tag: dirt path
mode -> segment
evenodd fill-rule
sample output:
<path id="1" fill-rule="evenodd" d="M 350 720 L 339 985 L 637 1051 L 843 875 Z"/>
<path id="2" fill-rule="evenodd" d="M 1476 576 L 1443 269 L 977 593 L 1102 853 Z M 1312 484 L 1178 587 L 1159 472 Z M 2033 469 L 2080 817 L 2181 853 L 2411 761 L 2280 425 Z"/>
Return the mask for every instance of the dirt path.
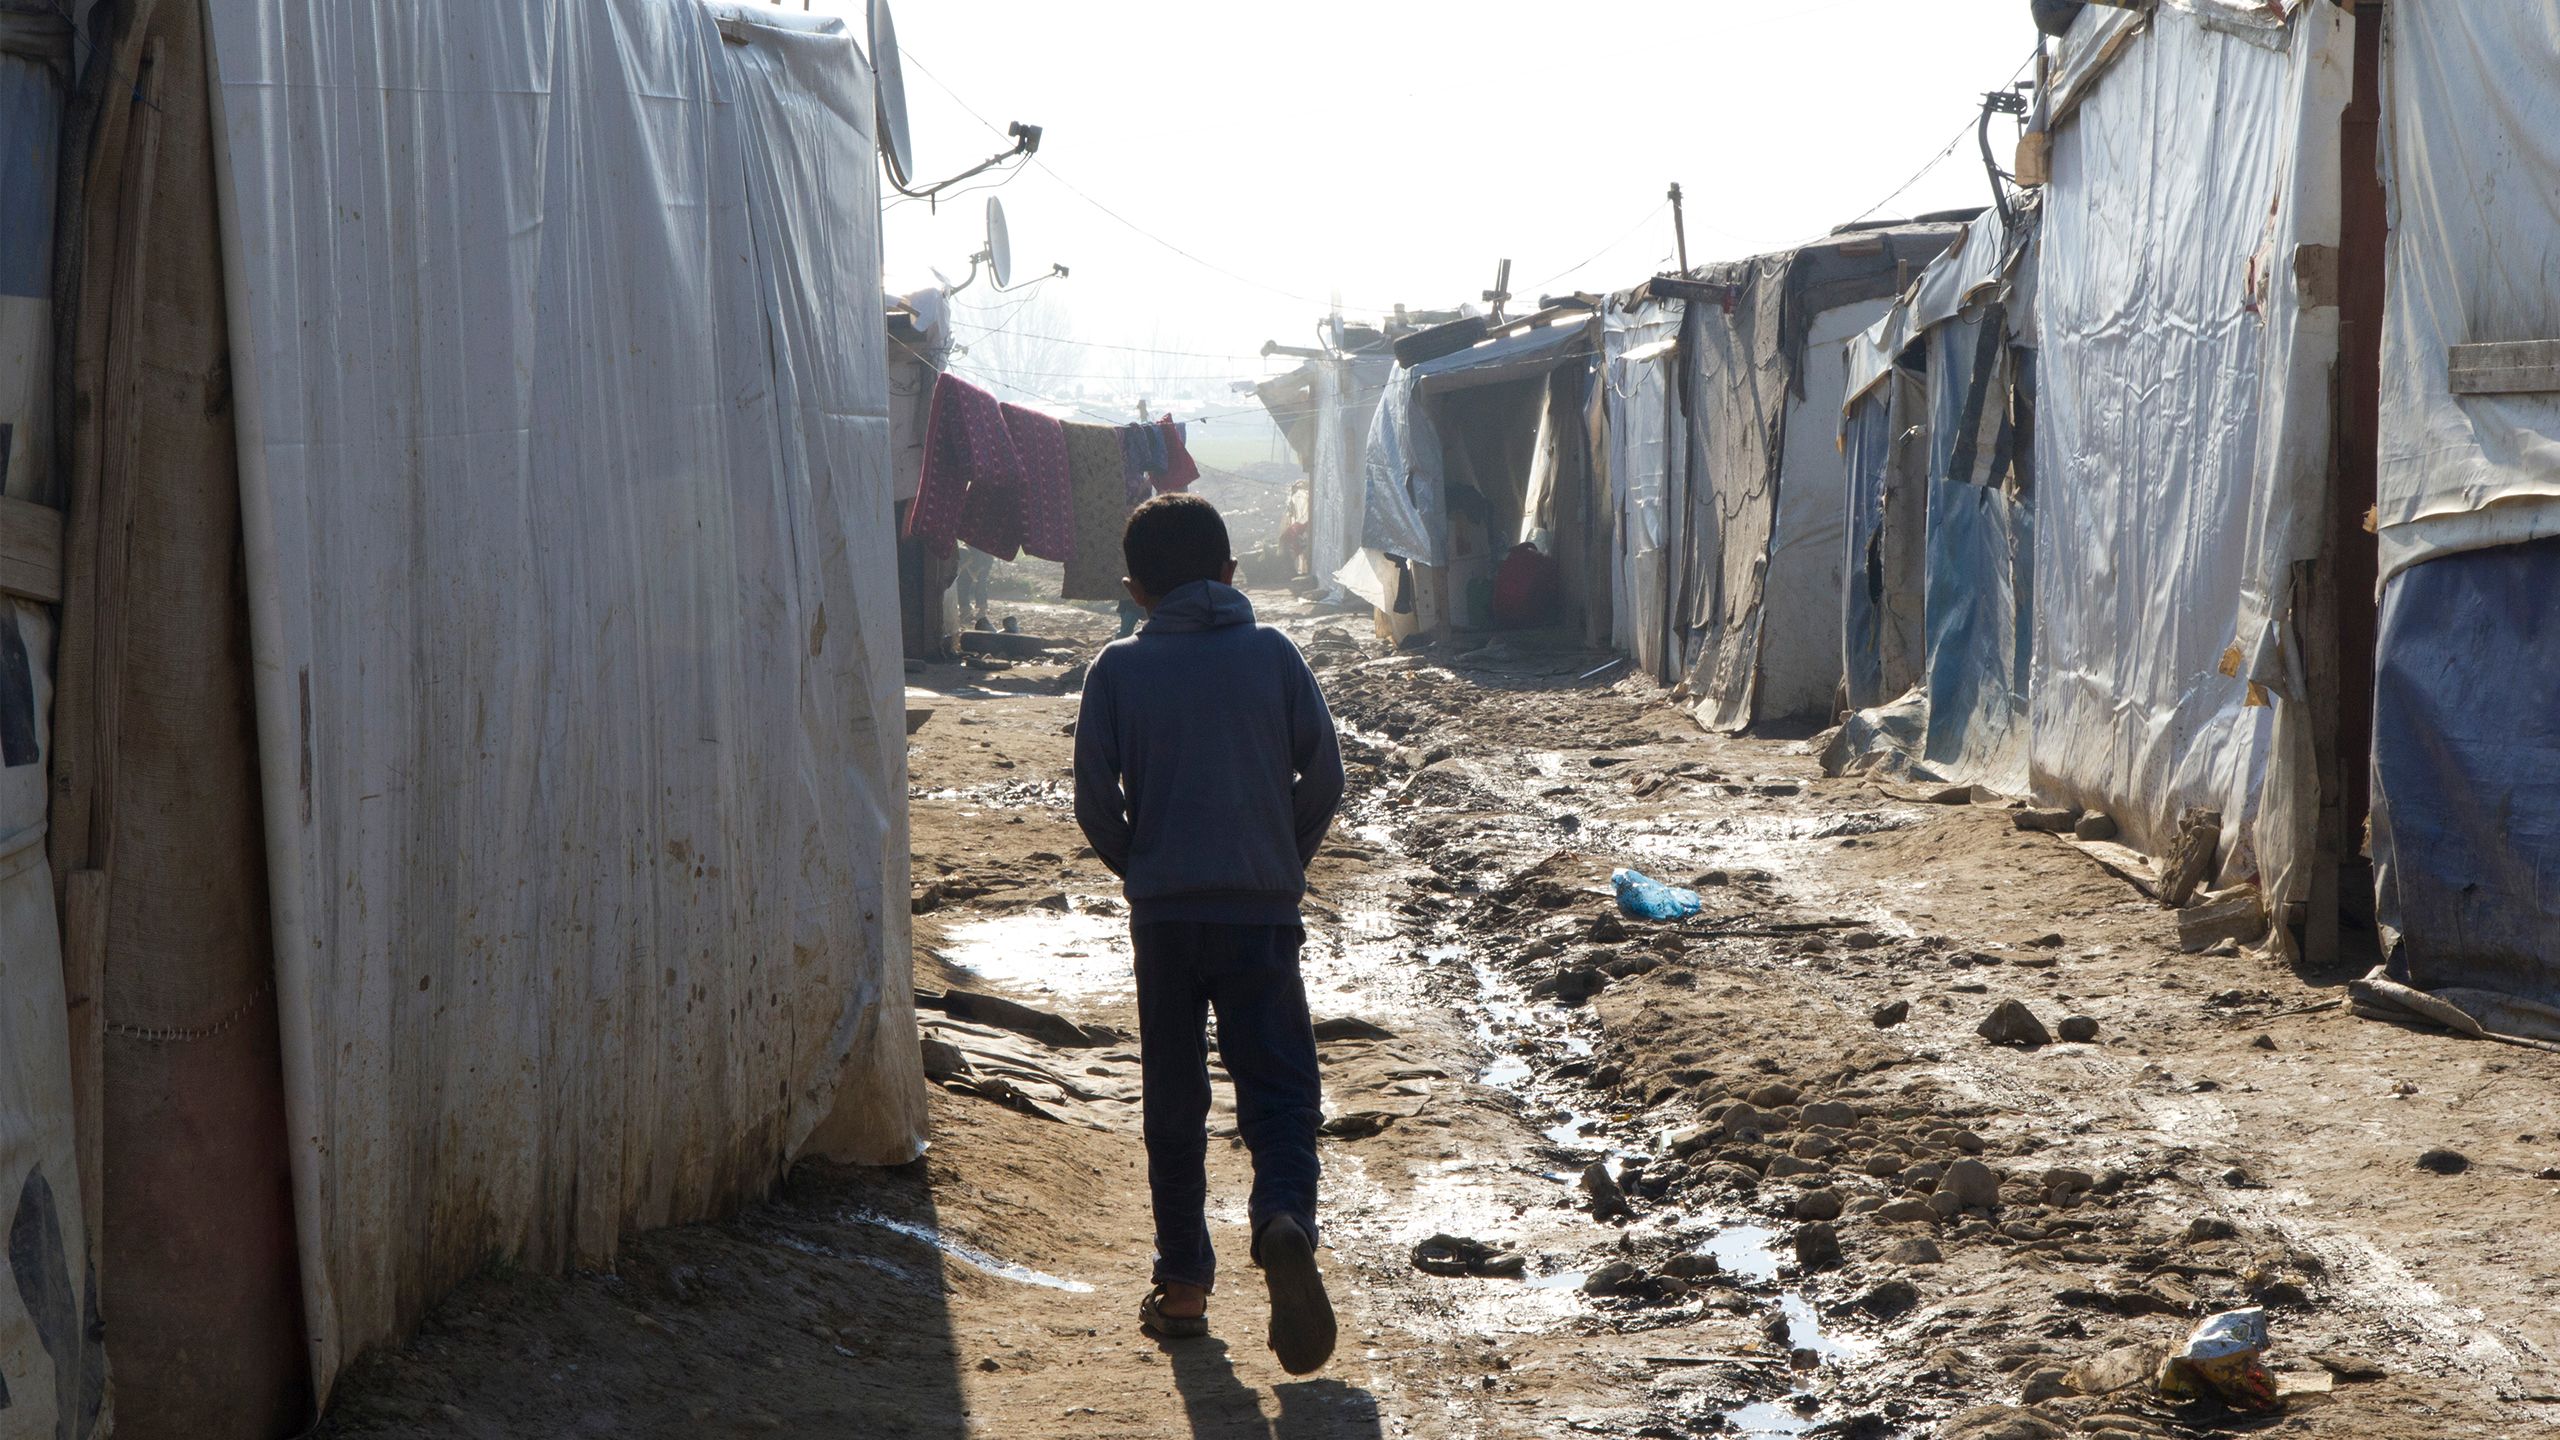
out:
<path id="1" fill-rule="evenodd" d="M 915 676 L 942 697 L 914 745 L 919 971 L 936 1097 L 932 1156 L 900 1173 L 802 1169 L 774 1201 L 735 1222 L 637 1237 L 617 1275 L 553 1280 L 493 1272 L 442 1306 L 415 1346 L 370 1360 L 346 1384 L 327 1431 L 340 1435 L 1517 1436 L 2207 1434 L 2264 1424 L 2161 1409 L 2138 1388 L 2107 1391 L 2210 1308 L 2265 1302 L 2292 1400 L 2287 1435 L 2524 1435 L 2560 1426 L 2553 1228 L 2560 1058 L 2361 1022 L 2332 1007 L 2334 977 L 2300 978 L 2261 958 L 2180 956 L 2165 913 L 2061 840 L 2019 834 L 1996 806 L 1935 806 L 1819 775 L 1797 746 L 1707 737 L 1646 689 L 1587 674 L 1605 658 L 1513 641 L 1451 663 L 1386 653 L 1344 621 L 1290 619 L 1327 682 L 1354 762 L 1351 806 L 1316 866 L 1307 965 L 1327 1074 L 1327 1266 L 1346 1312 L 1342 1353 L 1321 1377 L 1291 1382 L 1261 1346 L 1258 1277 L 1242 1263 L 1243 1153 L 1213 1146 L 1213 1218 L 1226 1263 L 1211 1342 L 1160 1347 L 1131 1324 L 1149 1258 L 1123 908 L 1067 813 L 1073 707 L 1056 662 Z M 1617 865 L 1700 886 L 1708 912 L 1677 927 L 1618 921 L 1606 882 Z M 1527 1258 L 1520 1279 L 1428 1277 L 1407 1256 L 1435 1231 L 1482 1237 Z M 1974 1028 L 1998 1000 L 2097 1023 L 2093 1042 L 1994 1048 Z M 1109 627 L 1082 610 L 1018 606 L 1028 629 L 1091 647 Z M 2450 1176 L 2414 1163 L 2439 1146 L 2471 1162 Z"/>

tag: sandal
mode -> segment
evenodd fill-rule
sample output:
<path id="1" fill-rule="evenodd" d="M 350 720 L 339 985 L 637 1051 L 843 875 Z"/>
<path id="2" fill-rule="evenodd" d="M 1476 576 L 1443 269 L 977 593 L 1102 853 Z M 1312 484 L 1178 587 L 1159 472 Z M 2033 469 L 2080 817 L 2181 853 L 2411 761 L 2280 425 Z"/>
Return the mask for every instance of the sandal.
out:
<path id="1" fill-rule="evenodd" d="M 1139 1312 L 1142 1328 L 1164 1339 L 1186 1339 L 1204 1337 L 1210 1332 L 1205 1314 L 1196 1316 L 1174 1316 L 1164 1313 L 1162 1306 L 1167 1296 L 1166 1286 L 1159 1284 L 1151 1289 L 1142 1301 Z"/>
<path id="2" fill-rule="evenodd" d="M 1259 1236 L 1256 1248 L 1272 1303 L 1267 1342 L 1286 1371 L 1293 1375 L 1307 1375 L 1321 1368 L 1330 1357 L 1337 1341 L 1337 1322 L 1318 1267 L 1313 1239 L 1295 1219 L 1285 1214 L 1270 1220 Z"/>

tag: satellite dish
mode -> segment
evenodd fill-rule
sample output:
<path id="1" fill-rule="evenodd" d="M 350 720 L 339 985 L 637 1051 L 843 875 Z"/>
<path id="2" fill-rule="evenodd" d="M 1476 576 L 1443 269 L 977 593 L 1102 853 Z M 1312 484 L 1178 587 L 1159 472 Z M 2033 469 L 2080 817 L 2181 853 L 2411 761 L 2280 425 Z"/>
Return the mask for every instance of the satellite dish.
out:
<path id="1" fill-rule="evenodd" d="M 868 31 L 875 82 L 876 125 L 878 144 L 894 187 L 902 189 L 910 183 L 913 174 L 912 153 L 901 64 L 893 21 L 887 0 L 869 0 Z"/>
<path id="2" fill-rule="evenodd" d="M 994 285 L 999 289 L 1008 288 L 1010 281 L 1010 255 L 1009 234 L 1004 210 L 998 197 L 991 196 L 986 201 L 985 226 L 988 261 Z"/>

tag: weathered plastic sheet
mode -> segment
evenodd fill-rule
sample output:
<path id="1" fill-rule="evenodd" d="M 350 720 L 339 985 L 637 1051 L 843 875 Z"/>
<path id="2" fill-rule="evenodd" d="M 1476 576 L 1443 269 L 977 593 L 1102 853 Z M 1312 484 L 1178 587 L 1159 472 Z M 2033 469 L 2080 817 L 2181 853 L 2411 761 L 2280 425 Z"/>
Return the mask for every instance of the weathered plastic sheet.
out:
<path id="1" fill-rule="evenodd" d="M 2560 1006 L 2560 891 L 2550 880 L 2560 869 L 2560 537 L 2447 555 L 2409 566 L 2385 583 L 2378 620 L 2372 839 L 2379 919 L 2394 938 L 2393 970 L 2419 989 L 2484 991 Z"/>
<path id="2" fill-rule="evenodd" d="M 1367 488 L 1364 464 L 1366 443 L 1394 363 L 1383 356 L 1361 356 L 1314 364 L 1312 471 L 1311 481 L 1310 572 L 1317 577 L 1334 577 L 1361 547 Z"/>
<path id="3" fill-rule="evenodd" d="M 2035 647 L 2037 527 L 2033 486 L 2023 483 L 2014 427 L 2006 415 L 2019 359 L 2004 307 L 1992 306 L 1968 318 L 1944 323 L 1929 333 L 1925 612 L 1925 757 L 1937 774 L 2015 794 L 2026 790 L 2031 672 Z"/>
<path id="4" fill-rule="evenodd" d="M 2560 1005 L 2560 808 L 2560 493 L 2560 393 L 2452 394 L 2447 351 L 2453 344 L 2560 339 L 2560 304 L 2549 279 L 2560 257 L 2560 98 L 2549 84 L 2560 46 L 2547 6 L 2435 6 L 2393 6 L 2385 104 L 2385 174 L 2393 220 L 2385 317 L 2378 515 L 2383 579 L 2377 637 L 2372 826 L 2378 909 L 2402 979 L 2458 1003 L 2495 1030 L 2494 996 Z"/>
<path id="5" fill-rule="evenodd" d="M 1665 684 L 1676 678 L 1676 649 L 1671 622 L 1676 582 L 1672 478 L 1685 470 L 1687 429 L 1678 416 L 1680 302 L 1647 302 L 1630 309 L 1613 301 L 1604 316 L 1602 395 L 1615 521 L 1612 634 L 1613 646 L 1633 658 L 1644 673 Z"/>
<path id="6" fill-rule="evenodd" d="M 0 591 L 0 1222 L 11 1261 L 0 1286 L 0 1440 L 84 1440 L 100 1428 L 106 1368 L 92 1331 L 98 1302 L 75 1130 L 67 1009 L 53 875 L 46 852 L 55 631 L 50 606 Z M 0 49 L 0 273 L 0 494 L 22 503 L 51 497 L 51 242 L 62 91 L 56 62 L 69 63 L 69 33 L 53 16 L 0 8 L 9 46 Z"/>
<path id="7" fill-rule="evenodd" d="M 1844 440 L 1849 481 L 1843 618 L 1844 685 L 1852 711 L 1878 707 L 1908 692 L 1924 672 L 1928 466 L 1925 377 L 1897 367 L 1886 385 L 1872 387 L 1849 409 Z"/>
<path id="8" fill-rule="evenodd" d="M 2225 855 L 2226 876 L 2295 869 L 2296 856 L 2259 854 L 2261 793 L 2274 754 L 2288 770 L 2308 759 L 2307 747 L 2279 744 L 2274 706 L 2294 703 L 2283 656 L 2248 653 L 2311 536 L 2301 494 L 2326 456 L 2326 414 L 2295 405 L 2323 394 L 2335 350 L 2334 314 L 2312 320 L 2291 291 L 2307 281 L 2296 247 L 2335 243 L 2334 170 L 2352 52 L 2351 22 L 2333 7 L 2311 7 L 2288 30 L 2236 19 L 2219 7 L 2160 6 L 2054 138 L 2052 183 L 2045 188 L 2036 323 L 2042 365 L 2036 448 L 2038 605 L 2034 645 L 2032 783 L 2041 796 L 2110 813 L 2134 846 L 2161 850 L 2186 806 L 2216 807 L 2238 836 Z M 2301 776 L 2285 774 L 2272 834 L 2302 836 Z M 2331 201 L 2306 201 L 2325 183 Z"/>
<path id="9" fill-rule="evenodd" d="M 1688 304 L 1680 343 L 1686 354 L 1692 483 L 1683 621 L 1693 644 L 1687 675 L 1692 714 L 1706 728 L 1730 732 L 1746 729 L 1755 719 L 1770 535 L 1775 521 L 1784 417 L 1792 388 L 1784 359 L 1786 277 L 1793 255 L 1777 255 L 1715 268 L 1706 279 L 1730 287 L 1731 306 Z"/>
<path id="10" fill-rule="evenodd" d="M 264 0 L 213 7 L 213 63 L 260 742 L 303 1272 L 316 1385 L 495 1254 L 543 1267 L 607 1260 L 625 1231 L 706 1216 L 764 1190 L 798 1154 L 887 1163 L 918 1153 L 925 1123 L 909 973 L 903 712 L 870 79 L 844 24 L 754 4 L 659 0 Z"/>
<path id="11" fill-rule="evenodd" d="M 2378 528 L 2384 577 L 2438 555 L 2560 534 L 2560 390 L 2456 396 L 2450 388 L 2449 349 L 2462 344 L 2560 340 L 2560 293 L 2550 281 L 2560 263 L 2560 94 L 2550 80 L 2560 62 L 2560 29 L 2546 4 L 2394 5 L 2385 89 L 2384 166 L 2393 226 L 2384 330 Z"/>
<path id="12" fill-rule="evenodd" d="M 1428 565 L 1444 564 L 1448 547 L 1441 448 L 1437 433 L 1417 406 L 1414 370 L 1397 365 L 1387 379 L 1363 449 L 1361 548 L 1378 556 L 1392 555 Z M 1355 556 L 1335 573 L 1338 581 L 1376 605 L 1386 603 L 1368 592 L 1377 561 Z"/>
<path id="13" fill-rule="evenodd" d="M 1844 671 L 1840 644 L 1847 551 L 1848 461 L 1838 441 L 1835 407 L 1847 381 L 1846 343 L 1880 320 L 1892 302 L 1880 297 L 1824 311 L 1811 319 L 1801 361 L 1799 391 L 1789 399 L 1782 440 L 1781 476 L 1770 544 L 1760 662 L 1758 720 L 1832 718 Z"/>

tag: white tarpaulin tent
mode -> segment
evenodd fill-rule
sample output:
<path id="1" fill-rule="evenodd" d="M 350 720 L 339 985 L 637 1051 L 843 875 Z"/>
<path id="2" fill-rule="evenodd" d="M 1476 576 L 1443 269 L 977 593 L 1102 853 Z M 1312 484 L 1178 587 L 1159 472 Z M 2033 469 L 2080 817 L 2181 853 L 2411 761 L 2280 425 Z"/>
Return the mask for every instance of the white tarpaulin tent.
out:
<path id="1" fill-rule="evenodd" d="M 910 997 L 903 721 L 870 74 L 844 25 L 755 4 L 661 0 L 270 0 L 212 7 L 211 69 L 286 1102 L 314 1385 L 494 1254 L 542 1266 L 607 1259 L 625 1231 L 705 1216 L 766 1189 L 796 1155 L 897 1162 L 918 1153 L 925 1119 Z"/>
<path id="2" fill-rule="evenodd" d="M 2106 67 L 2066 77 L 2073 111 L 2054 135 L 2035 307 L 2039 352 L 2031 769 L 2038 795 L 2110 813 L 2133 845 L 2164 850 L 2185 807 L 2210 806 L 2225 815 L 2229 872 L 2264 871 L 2274 901 L 2306 885 L 2316 799 L 2302 661 L 2289 637 L 2300 563 L 2317 553 L 2329 448 L 2328 392 L 2338 333 L 2334 294 L 2320 293 L 2338 242 L 2339 124 L 2352 79 L 2353 18 L 2333 5 L 2295 5 L 2293 14 L 2208 0 L 2162 0 L 2143 24 L 2089 10 L 2074 30 L 2104 34 Z"/>
<path id="3" fill-rule="evenodd" d="M 1631 306 L 1614 296 L 1603 316 L 1602 412 L 1610 491 L 1614 504 L 1614 573 L 1612 579 L 1612 643 L 1644 673 L 1665 684 L 1676 678 L 1670 619 L 1678 576 L 1676 526 L 1686 516 L 1686 427 L 1678 413 L 1680 302 L 1643 301 Z"/>

